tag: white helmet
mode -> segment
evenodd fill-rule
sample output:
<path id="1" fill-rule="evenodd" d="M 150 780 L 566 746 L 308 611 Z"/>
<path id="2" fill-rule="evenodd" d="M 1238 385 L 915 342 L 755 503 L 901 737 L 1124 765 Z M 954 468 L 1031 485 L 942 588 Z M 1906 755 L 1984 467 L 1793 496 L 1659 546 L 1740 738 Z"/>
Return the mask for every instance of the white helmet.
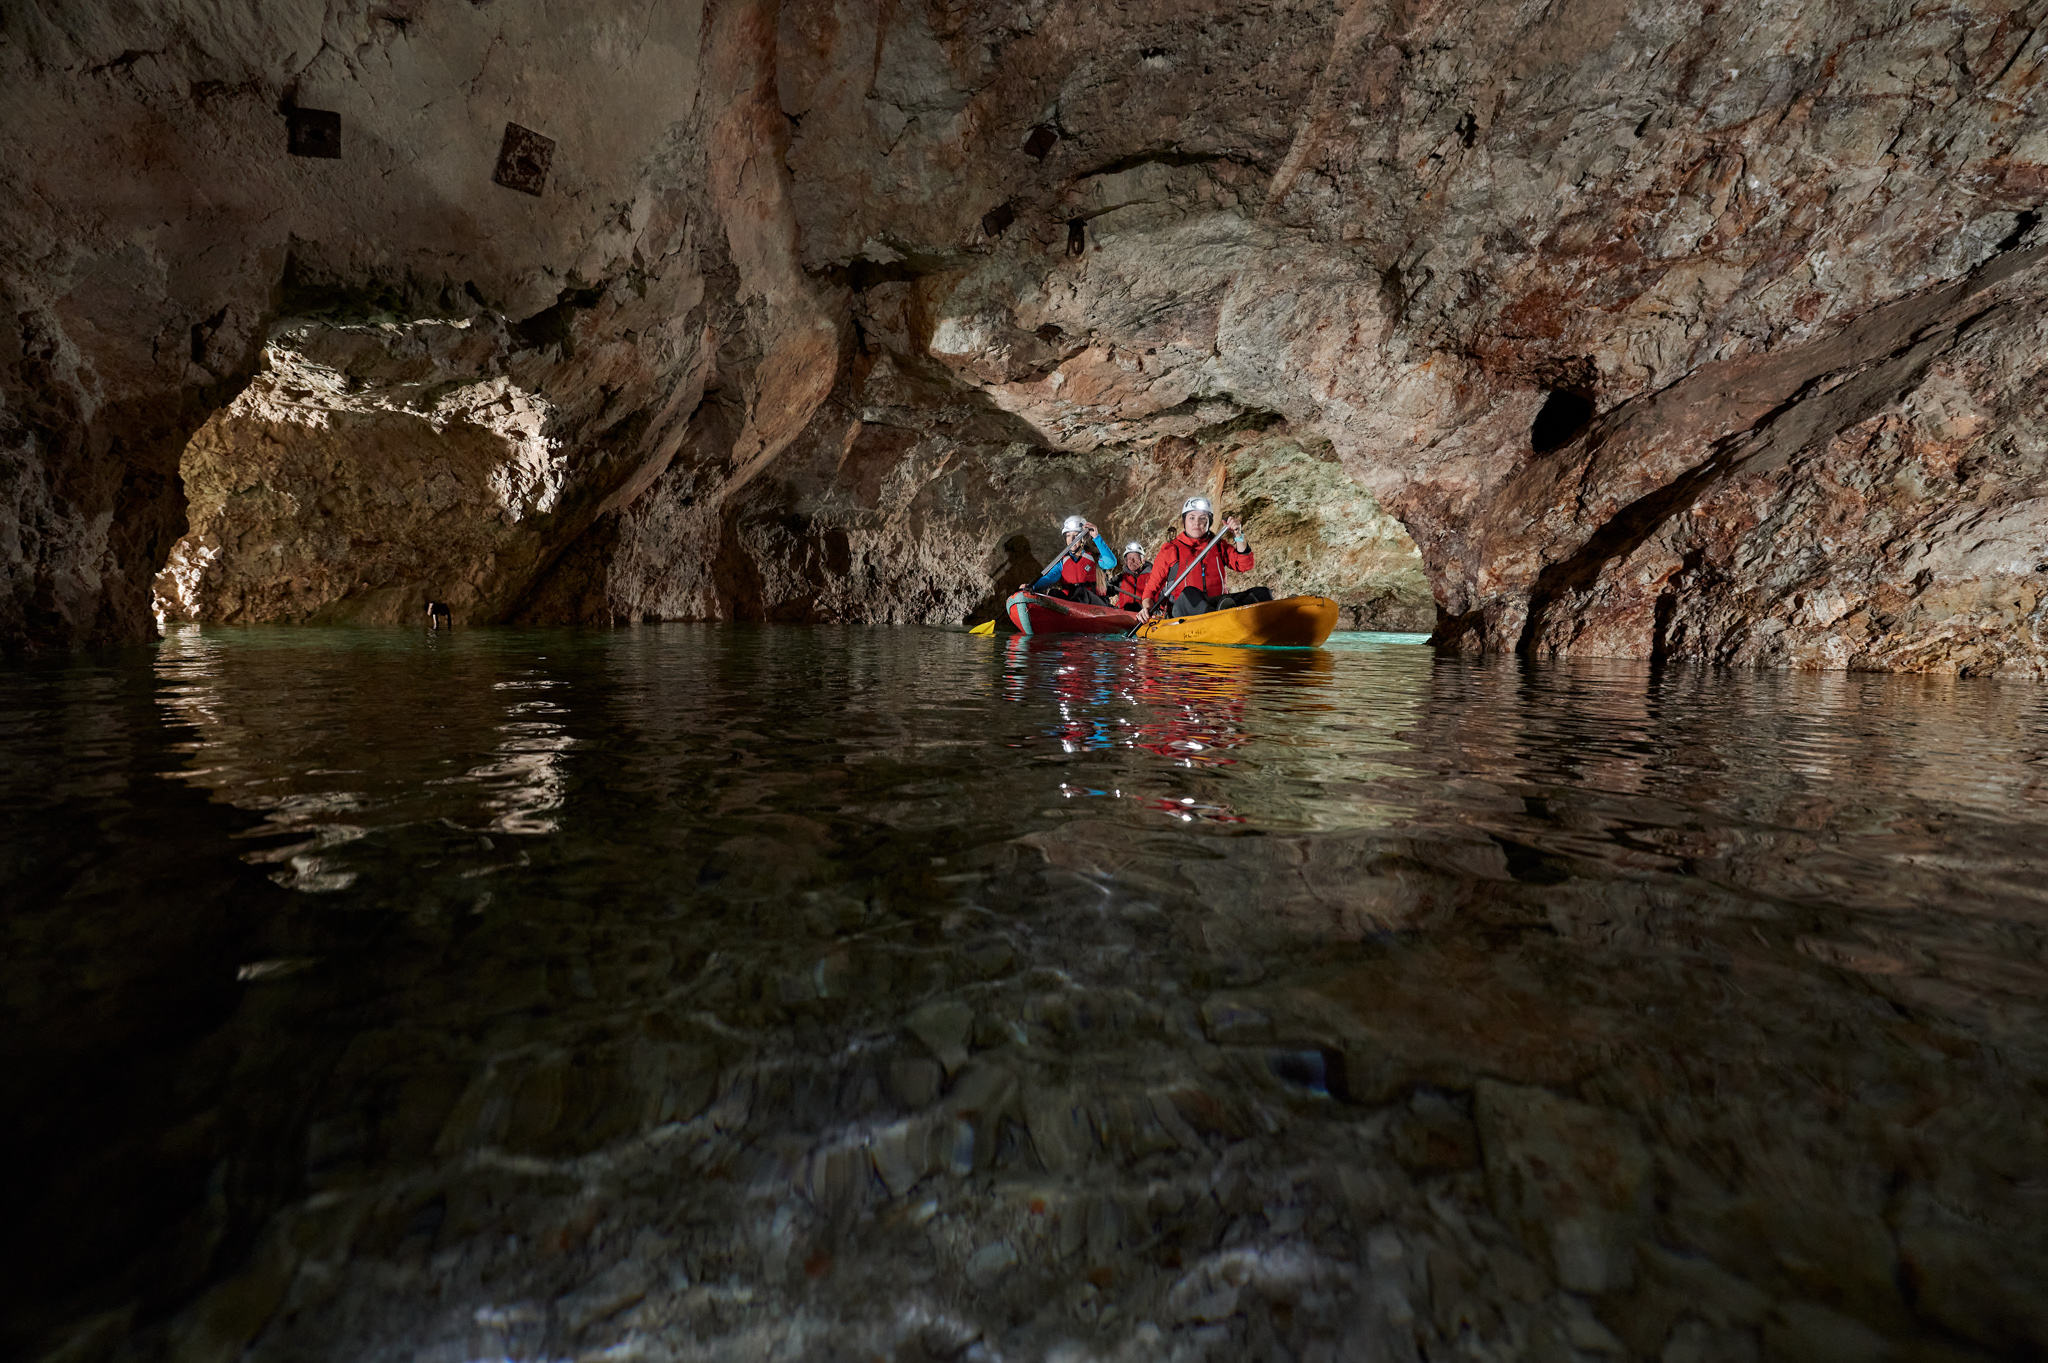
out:
<path id="1" fill-rule="evenodd" d="M 1123 548 L 1123 553 L 1126 554 L 1136 553 L 1142 556 L 1145 552 L 1145 547 L 1142 543 L 1135 541 L 1130 541 Z"/>
<path id="2" fill-rule="evenodd" d="M 1084 530 L 1085 524 L 1085 518 L 1079 514 L 1067 516 L 1062 525 L 1062 533 L 1078 533 Z"/>
<path id="3" fill-rule="evenodd" d="M 1205 497 L 1195 496 L 1187 499 L 1183 504 L 1181 515 L 1184 517 L 1189 514 L 1198 512 L 1209 517 L 1212 524 L 1214 520 L 1212 503 Z"/>

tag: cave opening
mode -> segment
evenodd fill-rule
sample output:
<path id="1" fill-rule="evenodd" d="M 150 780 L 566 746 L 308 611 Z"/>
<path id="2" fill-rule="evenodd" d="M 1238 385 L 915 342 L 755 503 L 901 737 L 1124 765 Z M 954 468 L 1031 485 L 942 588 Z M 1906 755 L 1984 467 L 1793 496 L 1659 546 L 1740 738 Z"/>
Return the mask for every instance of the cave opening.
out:
<path id="1" fill-rule="evenodd" d="M 1550 392 L 1535 418 L 1530 429 L 1530 439 L 1533 452 L 1540 454 L 1557 450 L 1577 439 L 1591 423 L 1596 411 L 1591 396 L 1583 390 L 1559 388 Z"/>

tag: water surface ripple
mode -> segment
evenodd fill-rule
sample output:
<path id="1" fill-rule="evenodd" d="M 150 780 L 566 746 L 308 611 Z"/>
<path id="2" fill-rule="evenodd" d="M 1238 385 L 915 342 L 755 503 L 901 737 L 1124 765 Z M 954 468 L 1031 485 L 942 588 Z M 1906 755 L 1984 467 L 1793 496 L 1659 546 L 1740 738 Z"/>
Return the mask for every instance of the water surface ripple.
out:
<path id="1" fill-rule="evenodd" d="M 0 676 L 5 1101 L 16 1190 L 0 1345 L 12 1357 L 290 1360 L 661 1359 L 1979 1359 L 2048 1352 L 2047 691 L 1977 680 L 1458 662 L 1394 637 L 1342 636 L 1313 654 L 842 628 L 668 626 L 617 631 L 179 630 L 157 649 L 16 665 Z"/>

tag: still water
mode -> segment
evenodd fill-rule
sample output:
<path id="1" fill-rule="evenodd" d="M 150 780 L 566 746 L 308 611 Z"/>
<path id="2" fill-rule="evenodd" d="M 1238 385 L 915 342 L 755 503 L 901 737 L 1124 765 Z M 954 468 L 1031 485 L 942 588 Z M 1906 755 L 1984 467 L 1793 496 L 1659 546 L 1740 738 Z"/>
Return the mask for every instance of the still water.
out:
<path id="1" fill-rule="evenodd" d="M 616 631 L 182 630 L 151 650 L 15 665 L 0 676 L 5 1102 L 10 1183 L 1 1351 L 12 1357 L 304 1360 L 637 1359 L 1958 1359 L 2039 1356 L 2048 1346 L 2048 691 L 1983 681 L 1442 660 L 1407 636 L 1343 635 L 1311 654 L 840 628 L 676 626 Z"/>

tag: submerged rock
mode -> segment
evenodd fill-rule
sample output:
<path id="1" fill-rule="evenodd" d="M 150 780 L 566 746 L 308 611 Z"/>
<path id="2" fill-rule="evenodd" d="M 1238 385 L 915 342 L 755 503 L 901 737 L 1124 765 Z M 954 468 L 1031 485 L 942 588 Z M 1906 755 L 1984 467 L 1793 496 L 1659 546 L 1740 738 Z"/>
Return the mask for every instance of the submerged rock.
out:
<path id="1" fill-rule="evenodd" d="M 1233 651 L 1223 669 L 1134 649 L 1088 650 L 1096 699 L 1076 701 L 1064 682 L 1079 654 L 1018 643 L 992 677 L 986 645 L 961 635 L 681 628 L 607 634 L 573 650 L 512 632 L 404 647 L 191 630 L 117 668 L 21 668 L 10 715 L 32 770 L 11 792 L 34 837 L 21 863 L 65 891 L 15 915 L 6 979 L 27 1020 L 0 1075 L 27 1119 L 32 1171 L 5 1320 L 12 1355 L 53 1360 L 870 1356 L 1182 1358 L 1993 1358 L 2041 1350 L 2045 1166 L 2035 863 L 2024 687 L 1979 687 L 1959 706 L 1915 683 L 1675 674 L 1648 695 L 1599 668 L 1451 668 L 1391 646 L 1335 679 L 1311 657 Z M 1187 765 L 1148 726 L 1188 715 L 1239 732 L 1231 764 Z M 1071 754 L 1058 726 L 1092 706 L 1116 744 Z M 1154 797 L 1187 788 L 1245 822 L 1185 822 Z M 221 945 L 186 944 L 162 926 L 165 903 L 189 908 Z M 311 847 L 343 889 L 269 873 Z M 1047 820 L 1034 800 L 1066 778 L 1097 793 Z M 533 746 L 539 695 L 577 743 Z M 928 707 L 933 676 L 995 682 Z M 1789 753 L 1754 740 L 1791 724 L 1806 731 Z M 1866 741 L 1872 714 L 1900 719 L 1888 746 Z"/>
<path id="2" fill-rule="evenodd" d="M 1648 1211 L 1650 1159 L 1638 1136 L 1616 1114 L 1557 1097 L 1545 1090 L 1483 1081 L 1477 1089 L 1475 1106 L 1495 1213 L 1521 1235 L 1524 1245 L 1547 1262 L 1556 1281 L 1567 1290 L 1596 1295 L 1630 1288 L 1635 1278 L 1634 1255 Z"/>

